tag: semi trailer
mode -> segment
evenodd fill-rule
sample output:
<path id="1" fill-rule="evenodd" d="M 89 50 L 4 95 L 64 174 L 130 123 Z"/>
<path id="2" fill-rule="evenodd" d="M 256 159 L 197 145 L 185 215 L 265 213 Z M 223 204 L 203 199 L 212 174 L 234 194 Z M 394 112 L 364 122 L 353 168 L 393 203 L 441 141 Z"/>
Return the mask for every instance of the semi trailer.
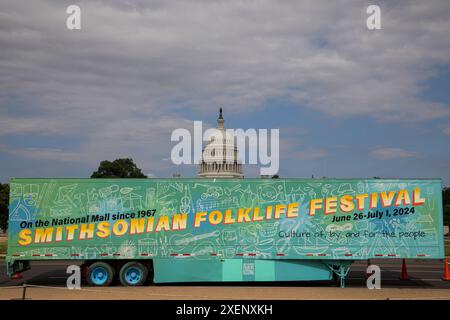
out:
<path id="1" fill-rule="evenodd" d="M 30 268 L 33 261 L 59 260 L 81 263 L 88 283 L 95 286 L 109 286 L 116 278 L 125 286 L 138 286 L 147 283 L 245 281 L 290 281 L 339 279 L 342 287 L 353 261 L 373 259 L 440 259 L 444 257 L 441 180 L 436 179 L 10 179 L 8 246 L 6 261 L 8 276 L 14 276 Z"/>

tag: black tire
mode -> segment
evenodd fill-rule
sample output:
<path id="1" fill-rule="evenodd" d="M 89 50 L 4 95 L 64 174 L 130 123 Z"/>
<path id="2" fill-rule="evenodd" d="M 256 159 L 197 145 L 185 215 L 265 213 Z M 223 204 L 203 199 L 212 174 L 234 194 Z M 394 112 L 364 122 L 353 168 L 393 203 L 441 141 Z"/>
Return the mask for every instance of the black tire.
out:
<path id="1" fill-rule="evenodd" d="M 119 277 L 120 281 L 123 286 L 139 286 L 143 285 L 146 281 L 148 277 L 148 271 L 146 267 L 142 263 L 134 261 L 132 261 L 123 265 L 120 270 Z M 133 273 L 139 273 L 133 280 Z"/>
<path id="2" fill-rule="evenodd" d="M 89 285 L 96 286 L 108 286 L 113 282 L 115 275 L 114 269 L 108 263 L 98 261 L 100 262 L 95 262 L 88 267 L 87 272 L 86 279 Z M 105 278 L 104 281 L 100 281 L 101 279 L 102 278 L 96 277 L 96 272 L 97 274 L 98 270 L 103 270 Z"/>

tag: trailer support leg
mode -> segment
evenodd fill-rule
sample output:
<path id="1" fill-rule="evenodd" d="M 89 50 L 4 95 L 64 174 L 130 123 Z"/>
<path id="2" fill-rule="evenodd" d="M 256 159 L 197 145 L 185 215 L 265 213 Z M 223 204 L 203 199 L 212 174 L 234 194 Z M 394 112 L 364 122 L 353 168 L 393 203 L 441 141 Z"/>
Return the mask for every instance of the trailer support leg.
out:
<path id="1" fill-rule="evenodd" d="M 348 274 L 349 271 L 351 266 L 351 263 L 345 262 L 335 262 L 333 263 L 326 263 L 326 264 L 334 274 L 335 274 L 339 277 L 340 285 L 341 288 L 345 288 L 345 279 Z"/>

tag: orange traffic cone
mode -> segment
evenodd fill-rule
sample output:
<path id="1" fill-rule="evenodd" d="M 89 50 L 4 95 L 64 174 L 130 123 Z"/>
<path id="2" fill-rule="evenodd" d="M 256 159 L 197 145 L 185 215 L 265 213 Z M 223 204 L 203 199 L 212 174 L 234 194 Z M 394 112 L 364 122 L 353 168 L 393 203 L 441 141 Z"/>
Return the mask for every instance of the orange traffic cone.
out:
<path id="1" fill-rule="evenodd" d="M 450 281 L 450 274 L 448 258 L 445 258 L 444 261 L 444 271 L 443 280 L 446 281 Z"/>
<path id="2" fill-rule="evenodd" d="M 18 273 L 14 273 L 11 277 L 11 279 L 17 280 L 18 279 L 22 279 L 22 275 L 21 274 L 17 272 Z"/>
<path id="3" fill-rule="evenodd" d="M 410 279 L 407 272 L 406 263 L 405 259 L 403 259 L 402 266 L 402 268 L 400 280 L 410 280 Z"/>

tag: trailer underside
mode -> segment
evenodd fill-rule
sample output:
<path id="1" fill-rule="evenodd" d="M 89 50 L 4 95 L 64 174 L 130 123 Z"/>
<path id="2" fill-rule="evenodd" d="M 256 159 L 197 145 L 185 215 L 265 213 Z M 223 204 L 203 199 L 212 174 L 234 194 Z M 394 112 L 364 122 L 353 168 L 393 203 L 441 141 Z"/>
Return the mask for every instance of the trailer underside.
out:
<path id="1" fill-rule="evenodd" d="M 250 282 L 255 281 L 259 282 L 268 281 L 312 281 L 337 279 L 341 287 L 345 287 L 345 279 L 353 262 L 352 260 L 296 260 L 284 259 L 280 260 L 258 259 L 211 259 L 199 260 L 187 258 L 175 259 L 152 259 L 126 260 L 109 259 L 99 260 L 58 260 L 67 261 L 68 265 L 74 261 L 83 261 L 83 265 L 87 270 L 96 263 L 101 263 L 112 268 L 114 276 L 118 276 L 125 265 L 132 262 L 142 265 L 146 270 L 146 279 L 156 283 L 203 282 Z M 30 260 L 16 260 L 7 263 L 7 272 L 9 276 L 23 272 L 30 269 Z"/>

